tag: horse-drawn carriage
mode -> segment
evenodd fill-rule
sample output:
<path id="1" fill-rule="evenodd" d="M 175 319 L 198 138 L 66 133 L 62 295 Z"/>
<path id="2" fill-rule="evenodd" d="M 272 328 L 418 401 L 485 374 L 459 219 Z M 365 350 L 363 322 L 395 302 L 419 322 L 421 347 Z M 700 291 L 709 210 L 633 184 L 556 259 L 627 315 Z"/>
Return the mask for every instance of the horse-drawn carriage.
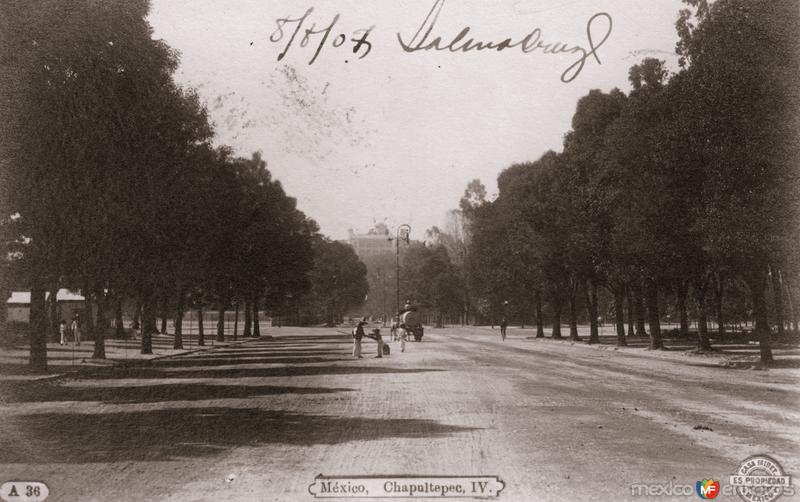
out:
<path id="1" fill-rule="evenodd" d="M 393 339 L 404 341 L 413 337 L 414 342 L 421 342 L 424 334 L 424 328 L 422 324 L 421 317 L 415 308 L 413 309 L 405 310 L 397 317 L 393 321 L 392 325 Z"/>

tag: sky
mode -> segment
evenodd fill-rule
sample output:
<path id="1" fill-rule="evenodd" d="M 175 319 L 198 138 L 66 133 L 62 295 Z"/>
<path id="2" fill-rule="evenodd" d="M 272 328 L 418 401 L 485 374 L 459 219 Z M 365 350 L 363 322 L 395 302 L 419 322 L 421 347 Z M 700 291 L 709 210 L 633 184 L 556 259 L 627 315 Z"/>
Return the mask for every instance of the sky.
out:
<path id="1" fill-rule="evenodd" d="M 676 71 L 674 23 L 683 4 L 675 0 L 153 0 L 149 20 L 157 37 L 181 53 L 176 77 L 179 84 L 196 89 L 209 111 L 218 144 L 230 145 L 237 155 L 246 156 L 261 150 L 273 175 L 298 202 L 298 207 L 321 225 L 321 232 L 335 239 L 347 238 L 349 228 L 364 233 L 376 222 L 384 222 L 392 229 L 403 223 L 412 226 L 411 238 L 423 239 L 426 228 L 443 225 L 447 211 L 456 207 L 469 181 L 478 177 L 494 195 L 497 175 L 515 162 L 534 161 L 549 149 L 560 150 L 578 99 L 593 89 L 628 89 L 628 68 L 647 56 L 664 60 Z M 582 56 L 580 52 L 543 53 L 541 48 L 525 53 L 520 46 L 501 51 L 404 51 L 399 39 L 412 48 L 441 38 L 440 47 L 448 44 L 466 27 L 471 28 L 461 43 L 470 38 L 486 42 L 521 41 L 530 33 L 552 48 L 578 48 L 590 52 L 589 31 L 598 61 L 589 53 L 583 68 L 571 82 L 563 83 L 564 72 Z M 286 47 L 302 16 L 311 8 L 291 46 Z M 372 26 L 366 40 L 354 55 L 355 42 Z M 309 64 L 332 22 L 328 35 L 313 64 Z M 301 47 L 306 28 L 318 31 Z M 423 24 L 431 11 L 439 13 L 434 23 Z M 278 19 L 288 19 L 281 32 L 276 29 Z"/>

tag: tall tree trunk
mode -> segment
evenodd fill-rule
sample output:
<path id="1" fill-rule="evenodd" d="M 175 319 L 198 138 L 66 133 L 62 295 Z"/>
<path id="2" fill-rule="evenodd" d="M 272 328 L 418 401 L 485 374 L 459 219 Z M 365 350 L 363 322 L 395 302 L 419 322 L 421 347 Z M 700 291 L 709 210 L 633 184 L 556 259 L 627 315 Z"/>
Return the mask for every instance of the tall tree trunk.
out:
<path id="1" fill-rule="evenodd" d="M 234 321 L 233 340 L 236 341 L 238 336 L 239 311 L 239 302 L 237 301 L 234 306 L 235 308 Z"/>
<path id="2" fill-rule="evenodd" d="M 115 303 L 115 336 L 118 338 L 125 338 L 124 324 L 123 317 L 123 303 L 122 296 L 117 292 L 117 297 Z"/>
<path id="3" fill-rule="evenodd" d="M 7 300 L 9 299 L 10 293 L 7 283 L 3 276 L 5 274 L 0 274 L 0 337 L 2 337 L 6 334 L 7 312 Z"/>
<path id="4" fill-rule="evenodd" d="M 624 293 L 624 286 L 619 287 L 614 289 L 613 296 L 614 294 L 615 320 L 617 339 L 617 346 L 627 346 L 624 319 L 624 302 L 625 298 Z"/>
<path id="5" fill-rule="evenodd" d="M 244 306 L 245 314 L 243 336 L 244 338 L 248 338 L 252 336 L 252 303 L 248 294 L 244 301 Z"/>
<path id="6" fill-rule="evenodd" d="M 586 284 L 585 293 L 590 325 L 590 334 L 588 342 L 589 344 L 599 343 L 598 313 L 597 292 L 597 286 L 595 282 L 590 280 Z"/>
<path id="7" fill-rule="evenodd" d="M 770 343 L 770 330 L 765 299 L 766 277 L 766 272 L 751 271 L 746 275 L 745 280 L 750 290 L 752 299 L 755 322 L 754 330 L 760 345 L 761 362 L 766 365 L 771 363 L 773 359 Z"/>
<path id="8" fill-rule="evenodd" d="M 143 306 L 142 301 L 140 296 L 136 301 L 133 323 L 138 326 L 142 329 L 143 320 L 142 312 Z"/>
<path id="9" fill-rule="evenodd" d="M 197 308 L 198 324 L 198 346 L 205 346 L 204 327 L 204 313 L 203 308 L 201 303 Z"/>
<path id="10" fill-rule="evenodd" d="M 544 324 L 543 320 L 542 307 L 541 292 L 537 290 L 535 293 L 536 325 L 536 338 L 544 338 Z"/>
<path id="11" fill-rule="evenodd" d="M 576 295 L 574 290 L 570 292 L 569 301 L 569 315 L 570 339 L 574 341 L 579 341 L 580 339 L 578 334 L 577 323 L 577 314 Z"/>
<path id="12" fill-rule="evenodd" d="M 795 333 L 798 333 L 800 326 L 798 326 L 799 322 L 798 307 L 796 303 L 791 285 L 788 281 L 785 283 L 786 288 L 787 300 L 790 306 L 790 312 L 792 320 L 792 328 Z"/>
<path id="13" fill-rule="evenodd" d="M 775 312 L 775 321 L 777 328 L 777 332 L 778 336 L 782 336 L 784 333 L 784 324 L 785 320 L 784 313 L 784 307 L 782 281 L 780 279 L 779 272 L 776 268 L 771 267 L 770 271 L 773 296 L 773 301 Z"/>
<path id="14" fill-rule="evenodd" d="M 645 318 L 644 295 L 641 285 L 640 285 L 635 288 L 634 294 L 635 300 L 636 336 L 648 336 L 645 327 Z"/>
<path id="15" fill-rule="evenodd" d="M 186 293 L 182 288 L 178 288 L 178 294 L 176 304 L 176 310 L 174 324 L 174 342 L 173 349 L 183 349 L 182 328 L 185 311 L 185 301 Z"/>
<path id="16" fill-rule="evenodd" d="M 260 327 L 259 306 L 259 296 L 255 296 L 252 303 L 253 315 L 253 337 L 261 337 Z"/>
<path id="17" fill-rule="evenodd" d="M 165 291 L 161 299 L 160 310 L 161 324 L 160 333 L 166 335 L 167 333 L 168 304 L 168 297 Z"/>
<path id="18" fill-rule="evenodd" d="M 95 295 L 97 306 L 97 320 L 95 332 L 93 355 L 93 359 L 106 359 L 105 347 L 106 319 L 105 320 L 106 303 L 106 294 L 102 287 L 95 287 Z"/>
<path id="19" fill-rule="evenodd" d="M 663 341 L 661 337 L 658 298 L 658 289 L 656 284 L 652 279 L 647 279 L 645 286 L 645 291 L 648 320 L 650 331 L 650 350 L 657 350 L 663 349 Z"/>
<path id="20" fill-rule="evenodd" d="M 152 296 L 143 303 L 142 312 L 142 320 L 143 326 L 146 326 L 151 336 L 157 333 L 156 306 L 154 297 Z"/>
<path id="21" fill-rule="evenodd" d="M 635 310 L 633 298 L 630 286 L 626 290 L 627 307 L 628 331 L 628 336 L 633 336 L 635 333 L 635 325 L 634 320 L 635 314 Z"/>
<path id="22" fill-rule="evenodd" d="M 688 338 L 689 326 L 687 307 L 686 301 L 688 293 L 688 282 L 682 279 L 676 280 L 677 300 L 677 308 L 679 313 L 680 327 L 680 335 Z"/>
<path id="23" fill-rule="evenodd" d="M 47 328 L 48 338 L 52 337 L 56 340 L 60 340 L 59 331 L 59 326 L 60 322 L 58 304 L 57 300 L 58 286 L 56 284 L 50 288 L 50 293 L 46 301 L 48 312 L 47 319 L 48 317 L 48 324 Z"/>
<path id="24" fill-rule="evenodd" d="M 694 292 L 695 300 L 698 306 L 698 349 L 701 351 L 707 351 L 711 350 L 711 346 L 708 332 L 706 306 L 706 288 L 707 288 L 705 279 L 701 279 L 695 282 Z"/>
<path id="25" fill-rule="evenodd" d="M 94 340 L 95 334 L 94 307 L 94 296 L 92 287 L 90 285 L 91 283 L 87 281 L 82 289 L 82 293 L 84 297 L 84 302 L 85 312 L 81 319 L 81 338 L 87 340 Z"/>
<path id="26" fill-rule="evenodd" d="M 562 339 L 561 330 L 561 317 L 562 303 L 560 299 L 557 299 L 553 304 L 553 317 L 552 332 L 551 337 L 555 339 Z"/>
<path id="27" fill-rule="evenodd" d="M 152 354 L 152 336 L 155 329 L 155 316 L 152 295 L 147 294 L 143 296 L 142 308 L 141 315 L 142 319 L 141 326 L 141 354 Z"/>
<path id="28" fill-rule="evenodd" d="M 45 300 L 45 286 L 43 281 L 37 276 L 35 268 L 31 282 L 31 291 L 29 317 L 29 343 L 30 347 L 29 366 L 31 372 L 38 373 L 47 373 L 47 334 Z"/>
<path id="29" fill-rule="evenodd" d="M 721 273 L 715 274 L 714 289 L 714 298 L 715 314 L 718 327 L 718 333 L 720 337 L 724 337 L 726 333 L 724 320 L 723 317 L 723 300 L 725 285 L 725 279 Z"/>
<path id="30" fill-rule="evenodd" d="M 220 342 L 225 342 L 225 307 L 224 302 L 220 301 L 218 304 L 218 311 L 217 332 L 217 336 L 216 340 Z"/>

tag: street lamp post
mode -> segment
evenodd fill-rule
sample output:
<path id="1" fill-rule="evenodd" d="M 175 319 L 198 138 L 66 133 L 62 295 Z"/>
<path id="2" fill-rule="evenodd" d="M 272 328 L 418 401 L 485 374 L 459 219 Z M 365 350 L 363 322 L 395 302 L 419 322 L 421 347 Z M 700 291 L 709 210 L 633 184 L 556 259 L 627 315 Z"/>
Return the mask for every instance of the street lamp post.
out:
<path id="1" fill-rule="evenodd" d="M 382 288 L 381 298 L 382 304 L 381 316 L 383 320 L 383 327 L 387 326 L 386 325 L 386 274 L 382 267 L 377 267 L 377 279 L 379 283 L 378 286 Z"/>
<path id="2" fill-rule="evenodd" d="M 386 301 L 386 275 L 384 271 L 382 274 L 382 300 L 383 306 L 382 304 L 383 316 L 383 327 L 386 327 L 387 316 Z"/>
<path id="3" fill-rule="evenodd" d="M 409 243 L 409 236 L 411 228 L 408 224 L 404 224 L 397 227 L 396 242 L 396 292 L 397 312 L 399 316 L 401 302 L 400 297 L 400 265 L 399 250 L 400 240 L 402 239 Z"/>

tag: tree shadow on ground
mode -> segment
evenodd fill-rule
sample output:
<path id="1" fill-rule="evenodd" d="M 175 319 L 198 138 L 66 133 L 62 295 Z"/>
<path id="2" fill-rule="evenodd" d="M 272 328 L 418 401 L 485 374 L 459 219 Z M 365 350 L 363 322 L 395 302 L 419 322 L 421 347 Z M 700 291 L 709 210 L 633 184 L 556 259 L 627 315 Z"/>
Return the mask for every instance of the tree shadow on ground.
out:
<path id="1" fill-rule="evenodd" d="M 7 403 L 40 402 L 95 401 L 112 404 L 141 403 L 152 403 L 170 401 L 187 401 L 225 399 L 236 399 L 288 394 L 327 394 L 354 391 L 349 388 L 310 387 L 294 386 L 228 385 L 218 385 L 202 383 L 182 383 L 178 384 L 143 385 L 122 387 L 118 386 L 25 385 L 6 387 L 1 400 Z"/>
<path id="2" fill-rule="evenodd" d="M 171 369 L 166 362 L 160 366 L 132 367 L 114 367 L 97 371 L 89 377 L 94 380 L 127 378 L 138 379 L 189 378 L 257 378 L 280 377 L 332 375 L 368 374 L 404 374 L 446 371 L 438 368 L 398 368 L 383 366 L 290 366 L 251 368 L 207 368 L 199 367 L 191 369 Z"/>
<path id="3" fill-rule="evenodd" d="M 107 368 L 113 364 L 113 361 L 101 362 L 92 365 L 80 363 L 71 364 L 69 360 L 48 360 L 48 373 L 52 374 L 56 374 L 89 367 L 96 368 Z M 27 362 L 25 363 L 6 363 L 0 364 L 0 376 L 7 376 L 11 377 L 24 376 L 43 376 L 38 372 L 32 370 Z"/>
<path id="4" fill-rule="evenodd" d="M 210 368 L 224 366 L 262 366 L 268 364 L 283 364 L 328 363 L 340 361 L 348 361 L 353 359 L 352 357 L 344 358 L 342 353 L 338 353 L 338 357 L 280 357 L 277 355 L 273 357 L 249 358 L 245 359 L 236 357 L 198 360 L 193 358 L 179 359 L 174 359 L 167 361 L 159 361 L 159 363 L 150 366 L 154 368 Z"/>
<path id="5" fill-rule="evenodd" d="M 345 343 L 352 340 L 352 335 L 343 333 L 332 333 L 330 334 L 320 335 L 314 336 L 310 335 L 284 336 L 273 336 L 272 338 L 263 340 L 266 343 Z"/>
<path id="6" fill-rule="evenodd" d="M 275 349 L 268 350 L 257 350 L 229 352 L 215 351 L 204 354 L 190 354 L 171 358 L 174 360 L 216 360 L 222 358 L 240 358 L 242 359 L 275 356 L 287 357 L 312 356 L 341 355 L 349 351 L 342 350 L 318 350 L 298 351 Z"/>
<path id="7" fill-rule="evenodd" d="M 306 446 L 399 438 L 437 438 L 478 429 L 444 424 L 435 421 L 418 419 L 387 419 L 314 415 L 256 408 L 200 408 L 162 409 L 121 413 L 52 413 L 21 415 L 10 418 L 8 425 L 25 434 L 7 434 L 0 438 L 1 462 L 30 464 L 141 461 L 165 461 L 181 457 L 204 457 L 218 455 L 234 447 L 256 447 L 274 444 Z"/>

